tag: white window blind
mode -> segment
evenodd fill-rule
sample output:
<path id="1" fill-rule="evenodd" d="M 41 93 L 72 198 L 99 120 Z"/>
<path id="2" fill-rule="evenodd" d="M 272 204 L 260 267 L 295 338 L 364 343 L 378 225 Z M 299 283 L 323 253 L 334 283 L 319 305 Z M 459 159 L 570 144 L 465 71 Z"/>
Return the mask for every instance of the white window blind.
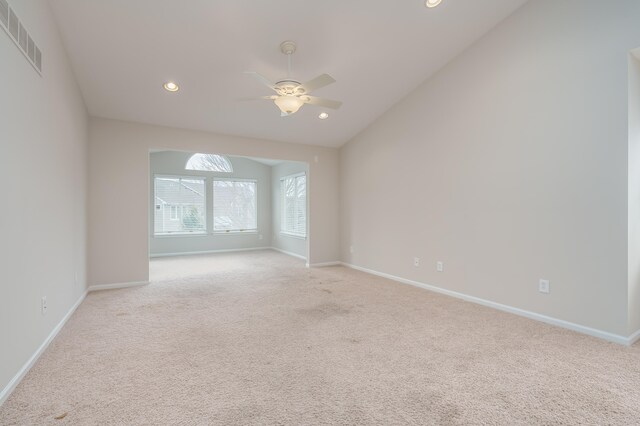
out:
<path id="1" fill-rule="evenodd" d="M 183 177 L 155 176 L 154 181 L 154 235 L 206 233 L 206 220 L 205 179 L 196 177 Z"/>
<path id="2" fill-rule="evenodd" d="M 213 184 L 213 202 L 214 232 L 257 232 L 257 183 L 255 180 L 233 179 L 214 179 Z"/>
<path id="3" fill-rule="evenodd" d="M 287 176 L 281 179 L 281 195 L 282 199 L 281 230 L 282 233 L 301 237 L 306 237 L 306 204 L 306 174 L 295 175 Z"/>

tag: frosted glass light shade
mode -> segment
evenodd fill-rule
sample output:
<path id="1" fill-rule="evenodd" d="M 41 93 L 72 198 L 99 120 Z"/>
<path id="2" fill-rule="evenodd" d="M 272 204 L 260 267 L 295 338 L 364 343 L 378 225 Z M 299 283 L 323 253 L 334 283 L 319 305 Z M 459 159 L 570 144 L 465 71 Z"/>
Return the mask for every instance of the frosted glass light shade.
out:
<path id="1" fill-rule="evenodd" d="M 280 96 L 274 100 L 275 103 L 283 113 L 292 114 L 298 111 L 299 109 L 304 103 L 301 99 L 295 96 Z"/>

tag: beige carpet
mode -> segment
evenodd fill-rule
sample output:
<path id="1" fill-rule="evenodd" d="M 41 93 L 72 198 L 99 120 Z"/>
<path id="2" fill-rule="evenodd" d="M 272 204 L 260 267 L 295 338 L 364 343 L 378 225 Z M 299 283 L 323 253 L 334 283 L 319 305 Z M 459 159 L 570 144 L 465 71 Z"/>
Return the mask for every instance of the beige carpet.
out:
<path id="1" fill-rule="evenodd" d="M 152 261 L 152 284 L 144 287 L 91 293 L 53 343 L 0 410 L 0 424 L 230 425 L 391 424 L 616 424 L 640 424 L 640 346 L 628 348 L 341 267 L 306 270 L 301 261 L 270 251 L 163 259 Z"/>

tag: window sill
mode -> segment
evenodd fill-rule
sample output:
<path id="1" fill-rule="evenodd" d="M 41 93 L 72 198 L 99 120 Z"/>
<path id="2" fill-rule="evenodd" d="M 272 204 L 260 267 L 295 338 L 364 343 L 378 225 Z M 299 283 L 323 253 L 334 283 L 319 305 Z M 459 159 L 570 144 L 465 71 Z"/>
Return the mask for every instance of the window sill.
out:
<path id="1" fill-rule="evenodd" d="M 153 238 L 163 238 L 182 237 L 201 237 L 208 236 L 209 234 L 205 232 L 200 232 L 198 233 L 177 233 L 159 234 L 155 234 L 154 233 Z"/>
<path id="2" fill-rule="evenodd" d="M 280 232 L 280 235 L 285 237 L 297 239 L 304 240 L 306 240 L 306 236 L 299 235 L 285 232 Z"/>
<path id="3" fill-rule="evenodd" d="M 212 235 L 217 235 L 215 236 L 222 235 L 258 235 L 258 231 L 214 231 Z"/>

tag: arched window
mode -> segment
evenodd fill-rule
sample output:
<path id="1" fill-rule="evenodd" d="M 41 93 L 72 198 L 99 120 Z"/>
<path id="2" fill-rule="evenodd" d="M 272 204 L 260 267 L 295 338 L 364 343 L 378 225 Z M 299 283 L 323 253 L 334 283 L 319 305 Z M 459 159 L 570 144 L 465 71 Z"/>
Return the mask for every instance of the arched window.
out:
<path id="1" fill-rule="evenodd" d="M 190 157 L 186 164 L 186 169 L 191 170 L 229 173 L 234 172 L 230 161 L 223 156 L 214 154 L 208 154 L 196 153 Z"/>

